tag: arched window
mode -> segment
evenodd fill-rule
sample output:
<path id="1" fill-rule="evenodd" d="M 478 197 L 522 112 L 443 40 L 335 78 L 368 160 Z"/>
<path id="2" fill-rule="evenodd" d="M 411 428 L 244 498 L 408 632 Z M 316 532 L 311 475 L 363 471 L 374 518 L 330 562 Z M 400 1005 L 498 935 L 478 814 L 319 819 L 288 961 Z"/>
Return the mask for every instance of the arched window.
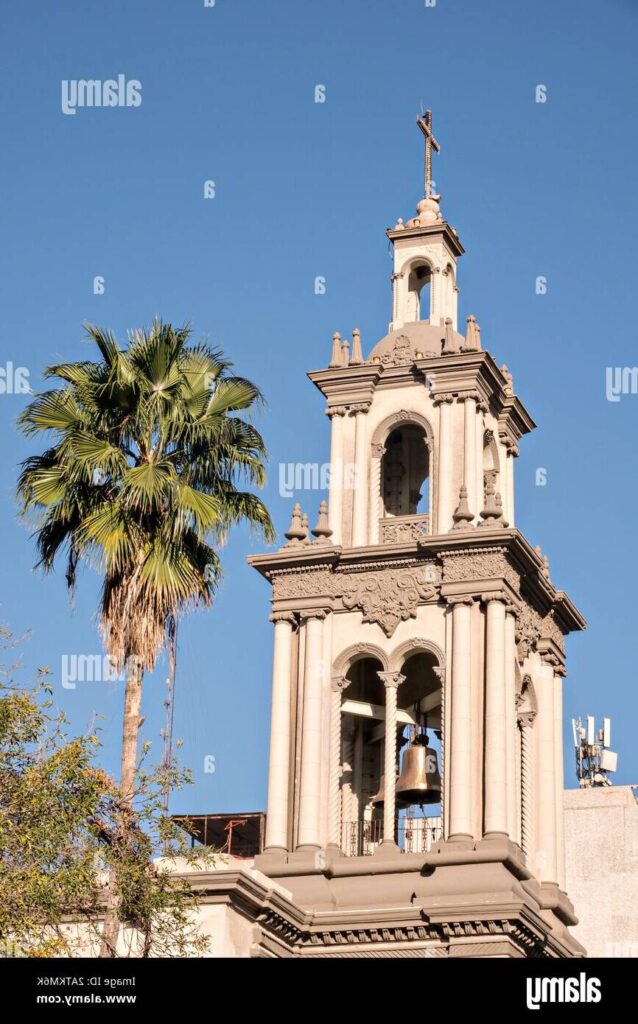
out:
<path id="1" fill-rule="evenodd" d="M 422 427 L 415 424 L 407 424 L 392 431 L 386 442 L 382 466 L 382 491 L 383 513 L 385 517 L 407 516 L 425 514 L 429 513 L 429 485 L 430 461 L 425 432 Z"/>
<path id="2" fill-rule="evenodd" d="M 422 261 L 411 265 L 408 276 L 408 294 L 407 299 L 406 322 L 413 322 L 430 319 L 431 309 L 431 268 L 426 262 Z"/>

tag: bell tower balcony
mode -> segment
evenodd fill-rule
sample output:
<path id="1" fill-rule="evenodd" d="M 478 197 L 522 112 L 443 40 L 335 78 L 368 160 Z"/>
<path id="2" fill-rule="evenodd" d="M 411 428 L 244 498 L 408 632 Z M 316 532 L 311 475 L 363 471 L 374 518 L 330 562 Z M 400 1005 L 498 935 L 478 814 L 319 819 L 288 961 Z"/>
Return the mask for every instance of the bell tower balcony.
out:
<path id="1" fill-rule="evenodd" d="M 431 525 L 429 513 L 420 513 L 410 515 L 382 517 L 379 522 L 379 544 L 390 544 L 421 540 L 431 534 Z"/>

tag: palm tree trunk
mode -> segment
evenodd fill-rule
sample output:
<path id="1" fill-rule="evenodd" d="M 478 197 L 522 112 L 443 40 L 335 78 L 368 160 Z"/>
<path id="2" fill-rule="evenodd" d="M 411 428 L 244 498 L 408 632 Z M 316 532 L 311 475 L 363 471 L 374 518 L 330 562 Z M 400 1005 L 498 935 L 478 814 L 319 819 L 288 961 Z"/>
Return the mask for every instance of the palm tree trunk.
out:
<path id="1" fill-rule="evenodd" d="M 121 798 L 120 802 L 122 828 L 126 829 L 131 821 L 137 763 L 138 734 L 142 720 L 140 716 L 142 693 L 143 670 L 138 658 L 132 657 L 128 662 L 124 704 L 120 786 Z M 118 895 L 116 873 L 111 865 L 105 897 L 105 911 L 100 958 L 115 958 L 120 926 L 120 922 L 117 912 Z"/>
<path id="2" fill-rule="evenodd" d="M 123 722 L 123 731 L 121 761 L 121 773 L 120 786 L 123 806 L 130 810 L 134 797 L 137 762 L 138 735 L 141 722 L 140 714 L 142 693 L 143 668 L 136 657 L 129 659 L 126 683 Z"/>

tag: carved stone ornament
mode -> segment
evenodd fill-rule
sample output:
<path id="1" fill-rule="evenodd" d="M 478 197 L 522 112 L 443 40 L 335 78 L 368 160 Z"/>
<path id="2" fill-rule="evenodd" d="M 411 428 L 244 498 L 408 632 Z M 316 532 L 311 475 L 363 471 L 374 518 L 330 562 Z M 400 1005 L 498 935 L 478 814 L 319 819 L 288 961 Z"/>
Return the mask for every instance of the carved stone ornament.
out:
<path id="1" fill-rule="evenodd" d="M 363 614 L 363 622 L 375 622 L 383 629 L 387 636 L 391 637 L 400 622 L 416 617 L 418 604 L 435 600 L 437 595 L 436 586 L 429 581 L 426 569 L 420 569 L 359 573 L 353 574 L 343 581 L 343 604 L 348 609 L 360 608 Z"/>
<path id="2" fill-rule="evenodd" d="M 534 650 L 541 635 L 541 619 L 537 612 L 528 605 L 522 604 L 516 625 L 516 642 L 518 646 L 519 659 L 522 661 Z"/>
<path id="3" fill-rule="evenodd" d="M 274 600 L 279 600 L 293 598 L 320 597 L 335 597 L 335 576 L 329 569 L 321 568 L 314 571 L 306 569 L 289 572 L 277 572 L 272 574 L 273 596 Z"/>
<path id="4" fill-rule="evenodd" d="M 513 568 L 505 556 L 505 549 L 495 548 L 472 551 L 467 549 L 457 553 L 449 553 L 444 556 L 443 579 L 444 583 L 451 583 L 500 578 L 505 580 L 517 591 L 520 584 L 520 576 Z"/>
<path id="5" fill-rule="evenodd" d="M 393 366 L 403 366 L 412 364 L 415 358 L 412 352 L 410 338 L 406 335 L 401 335 L 395 339 L 393 350 L 390 352 L 386 352 L 382 355 L 381 360 L 383 364 Z"/>
<path id="6" fill-rule="evenodd" d="M 551 612 L 543 618 L 541 625 L 541 635 L 552 640 L 556 645 L 560 651 L 564 652 L 565 646 L 564 636 L 556 622 L 553 613 Z"/>

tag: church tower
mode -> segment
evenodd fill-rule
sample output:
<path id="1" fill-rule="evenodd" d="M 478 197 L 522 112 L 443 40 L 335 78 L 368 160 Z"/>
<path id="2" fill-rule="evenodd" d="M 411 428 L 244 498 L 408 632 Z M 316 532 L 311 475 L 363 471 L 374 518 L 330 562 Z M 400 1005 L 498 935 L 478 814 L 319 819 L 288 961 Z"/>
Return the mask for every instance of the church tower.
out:
<path id="1" fill-rule="evenodd" d="M 438 150 L 429 112 L 417 121 L 425 139 L 425 188 L 414 217 L 387 230 L 393 253 L 391 316 L 388 332 L 365 357 L 358 329 L 350 342 L 335 333 L 328 367 L 308 374 L 324 398 L 331 428 L 329 489 L 313 530 L 298 503 L 281 550 L 249 559 L 271 585 L 274 652 L 266 849 L 257 867 L 291 894 L 300 916 L 288 939 L 291 955 L 388 956 L 579 956 L 584 952 L 567 930 L 576 920 L 564 886 L 562 703 L 566 634 L 586 627 L 581 614 L 550 578 L 547 559 L 515 528 L 514 469 L 520 441 L 536 424 L 515 392 L 511 373 L 491 355 L 472 314 L 459 332 L 457 262 L 465 252 L 455 229 L 445 220 L 431 182 L 431 153 Z"/>

